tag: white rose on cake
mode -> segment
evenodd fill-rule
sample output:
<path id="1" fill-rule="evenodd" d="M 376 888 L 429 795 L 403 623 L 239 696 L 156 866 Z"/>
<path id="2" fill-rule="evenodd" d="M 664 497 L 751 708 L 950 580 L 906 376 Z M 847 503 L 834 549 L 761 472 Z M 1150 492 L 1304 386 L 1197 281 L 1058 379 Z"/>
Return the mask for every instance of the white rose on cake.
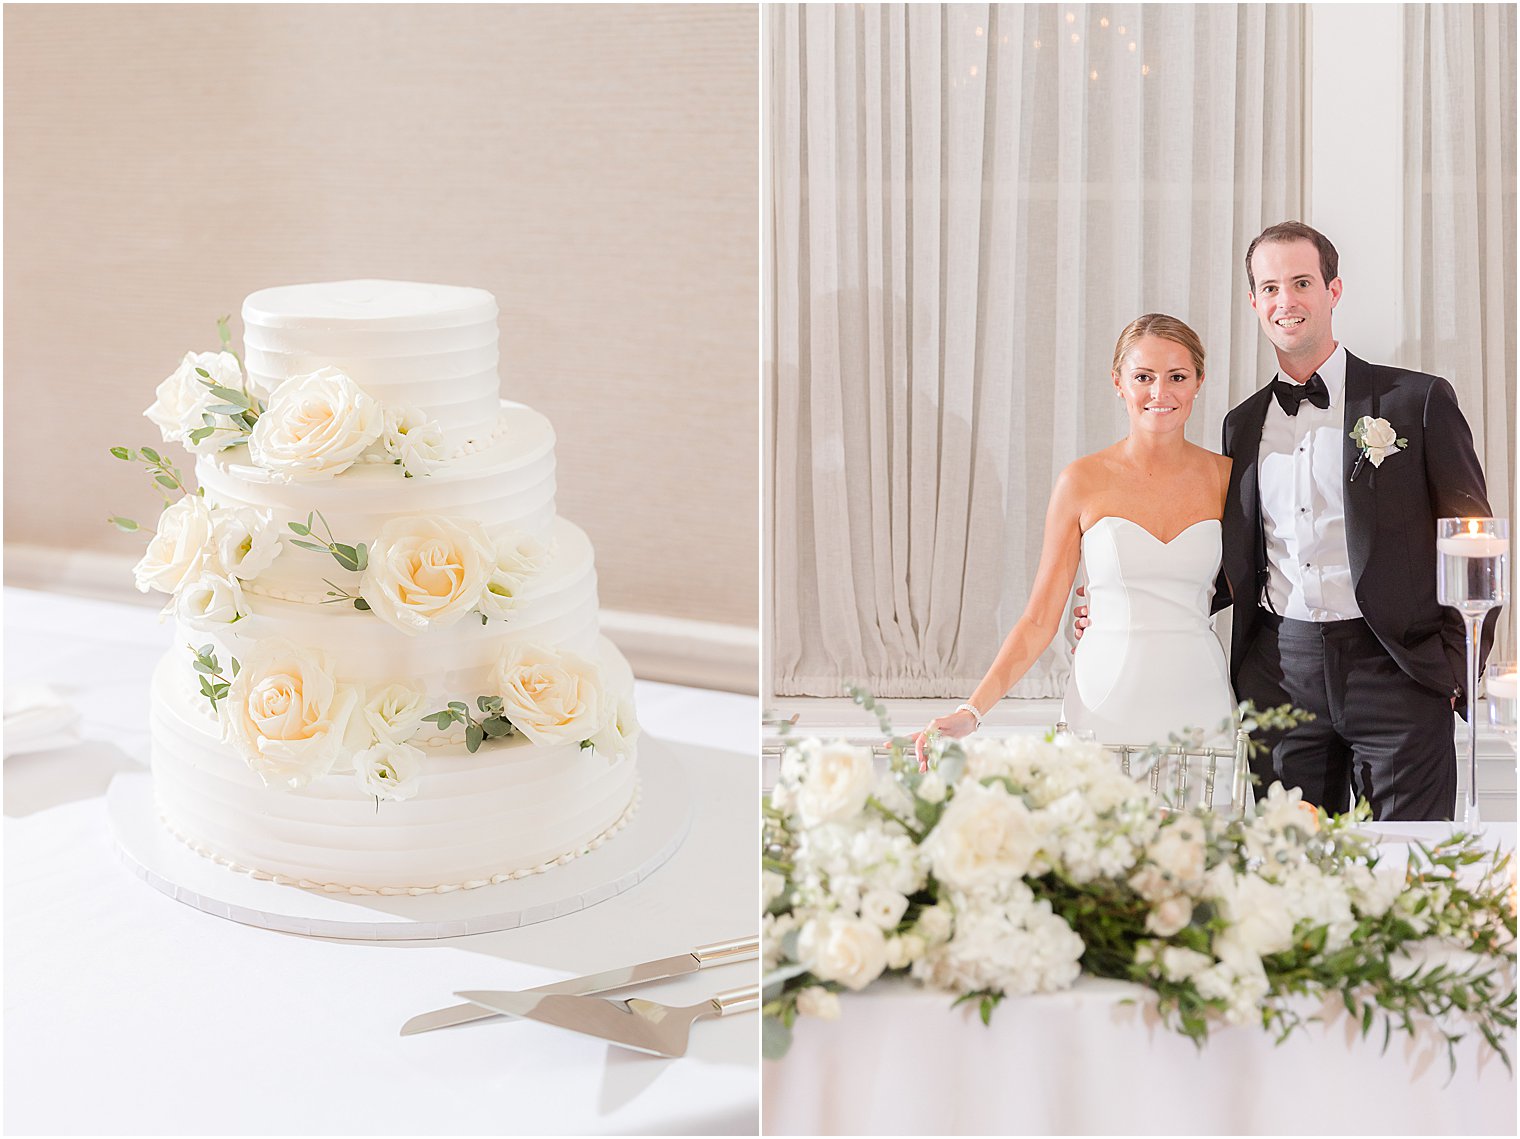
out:
<path id="1" fill-rule="evenodd" d="M 155 536 L 151 539 L 143 556 L 134 568 L 135 583 L 139 591 L 155 590 L 172 595 L 177 594 L 182 586 L 199 578 L 203 572 L 217 568 L 212 512 L 202 497 L 196 494 L 187 494 L 163 511 L 159 519 Z"/>
<path id="2" fill-rule="evenodd" d="M 577 742 L 591 739 L 601 727 L 602 685 L 598 665 L 574 653 L 521 644 L 509 647 L 498 663 L 493 679 L 494 693 L 503 699 L 503 716 L 534 743 L 544 745 Z"/>
<path id="3" fill-rule="evenodd" d="M 422 767 L 423 752 L 412 745 L 390 741 L 382 741 L 356 755 L 354 761 L 356 777 L 366 792 L 380 799 L 399 801 L 409 799 L 415 794 Z"/>
<path id="4" fill-rule="evenodd" d="M 217 704 L 224 742 L 231 744 L 267 785 L 283 785 L 295 790 L 334 769 L 342 755 L 359 753 L 369 743 L 369 729 L 363 717 L 358 715 L 359 693 L 354 687 L 337 683 L 325 655 L 282 641 L 261 641 L 242 663 L 227 695 Z"/>
<path id="5" fill-rule="evenodd" d="M 385 426 L 382 407 L 344 374 L 328 366 L 308 375 L 292 377 L 276 388 L 249 436 L 249 457 L 254 464 L 288 481 L 307 481 L 330 478 L 351 466 L 367 448 L 378 440 Z"/>
<path id="6" fill-rule="evenodd" d="M 213 632 L 250 614 L 238 580 L 218 574 L 208 573 L 184 585 L 179 592 L 174 603 L 176 617 L 185 624 L 199 631 Z"/>
<path id="7" fill-rule="evenodd" d="M 212 414 L 213 425 L 221 429 L 193 444 L 188 437 L 190 432 L 204 427 L 209 407 L 222 404 L 222 400 L 213 395 L 197 368 L 206 371 L 214 384 L 240 390 L 243 383 L 241 371 L 236 358 L 230 352 L 187 353 L 174 373 L 161 382 L 155 392 L 156 400 L 143 414 L 158 426 L 165 442 L 178 442 L 194 453 L 205 454 L 242 441 L 243 433 L 232 429 L 226 415 Z"/>
<path id="8" fill-rule="evenodd" d="M 427 418 L 420 410 L 413 408 L 387 408 L 384 414 L 384 424 L 380 441 L 383 452 L 393 464 L 401 466 L 407 478 L 427 475 L 447 458 L 443 433 L 437 422 Z"/>
<path id="9" fill-rule="evenodd" d="M 359 592 L 375 614 L 401 631 L 411 634 L 452 624 L 476 607 L 485 589 L 493 563 L 492 548 L 483 528 L 474 521 L 404 515 L 387 521 L 368 550 L 368 562 Z"/>
<path id="10" fill-rule="evenodd" d="M 494 544 L 495 557 L 489 580 L 480 599 L 479 611 L 489 619 L 507 620 L 516 610 L 521 591 L 548 566 L 554 555 L 553 545 L 517 530 L 498 535 Z"/>
<path id="11" fill-rule="evenodd" d="M 252 580 L 269 567 L 281 551 L 279 531 L 271 524 L 269 514 L 251 508 L 220 506 L 212 511 L 213 536 L 218 564 L 227 576 L 245 581 Z"/>
<path id="12" fill-rule="evenodd" d="M 404 743 L 415 735 L 423 721 L 424 693 L 398 683 L 394 683 L 369 695 L 362 709 L 362 714 L 376 742 Z"/>
<path id="13" fill-rule="evenodd" d="M 590 739 L 597 752 L 610 760 L 616 758 L 630 755 L 641 730 L 636 718 L 633 701 L 629 693 L 618 694 L 608 691 L 603 694 L 603 703 L 600 713 L 601 726 Z"/>

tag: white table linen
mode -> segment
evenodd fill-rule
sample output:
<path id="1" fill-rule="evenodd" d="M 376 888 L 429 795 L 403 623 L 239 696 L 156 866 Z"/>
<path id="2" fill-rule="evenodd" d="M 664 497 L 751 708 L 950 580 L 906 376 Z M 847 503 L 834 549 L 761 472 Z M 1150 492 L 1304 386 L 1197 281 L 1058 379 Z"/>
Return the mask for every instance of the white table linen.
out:
<path id="1" fill-rule="evenodd" d="M 673 860 L 638 887 L 583 912 L 513 931 L 423 943 L 357 943 L 269 933 L 204 914 L 154 891 L 117 860 L 102 795 L 114 772 L 140 770 L 147 758 L 147 678 L 172 633 L 149 609 L 6 589 L 6 680 L 50 683 L 79 705 L 81 744 L 5 759 L 5 1128 L 8 1133 L 64 1134 L 755 1133 L 758 1104 L 758 1016 L 698 1023 L 687 1059 L 663 1061 L 532 1023 L 495 1021 L 403 1038 L 397 1030 L 413 1014 L 452 1004 L 454 989 L 527 987 L 753 932 L 758 908 L 755 795 L 758 707 L 753 698 L 640 682 L 635 693 L 642 723 L 656 737 L 732 752 L 687 769 L 696 809 L 692 832 Z M 648 987 L 643 994 L 683 1005 L 745 982 L 754 967 L 737 965 Z"/>

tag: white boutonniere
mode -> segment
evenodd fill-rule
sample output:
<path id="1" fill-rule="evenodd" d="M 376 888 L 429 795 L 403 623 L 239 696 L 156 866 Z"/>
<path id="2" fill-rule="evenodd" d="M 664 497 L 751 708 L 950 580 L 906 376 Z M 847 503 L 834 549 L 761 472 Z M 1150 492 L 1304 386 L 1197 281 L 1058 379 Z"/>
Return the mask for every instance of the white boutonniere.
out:
<path id="1" fill-rule="evenodd" d="M 1379 417 L 1363 416 L 1355 425 L 1349 434 L 1361 452 L 1351 474 L 1353 482 L 1365 461 L 1370 460 L 1374 467 L 1379 467 L 1388 455 L 1408 446 L 1408 439 L 1399 436 L 1387 420 Z"/>

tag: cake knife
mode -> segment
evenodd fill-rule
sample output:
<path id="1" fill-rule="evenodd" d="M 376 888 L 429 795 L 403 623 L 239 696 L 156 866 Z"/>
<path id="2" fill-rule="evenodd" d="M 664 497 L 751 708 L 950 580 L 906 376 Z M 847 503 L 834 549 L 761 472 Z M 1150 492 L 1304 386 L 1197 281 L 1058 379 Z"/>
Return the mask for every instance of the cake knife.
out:
<path id="1" fill-rule="evenodd" d="M 590 995 L 683 975 L 719 965 L 757 959 L 759 951 L 759 938 L 752 936 L 704 945 L 681 954 L 537 987 L 522 992 L 541 995 Z M 400 1034 L 405 1036 L 504 1014 L 475 1003 L 466 1003 L 413 1016 L 401 1027 Z M 479 995 L 490 997 L 511 997 L 521 995 L 516 992 L 483 992 Z"/>
<path id="2" fill-rule="evenodd" d="M 690 1025 L 700 1017 L 725 1016 L 759 1008 L 761 991 L 758 983 L 719 993 L 702 1002 L 683 1007 L 671 1006 L 636 997 L 620 1000 L 589 996 L 475 992 L 463 991 L 456 994 L 506 1014 L 528 1018 L 658 1056 L 670 1058 L 684 1056 L 688 1050 Z"/>

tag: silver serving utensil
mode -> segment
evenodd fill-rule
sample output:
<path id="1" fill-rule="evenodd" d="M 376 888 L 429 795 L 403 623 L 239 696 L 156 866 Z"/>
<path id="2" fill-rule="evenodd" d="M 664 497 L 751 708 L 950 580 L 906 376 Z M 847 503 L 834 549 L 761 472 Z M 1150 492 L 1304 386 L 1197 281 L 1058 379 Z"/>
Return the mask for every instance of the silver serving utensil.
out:
<path id="1" fill-rule="evenodd" d="M 690 1026 L 695 1020 L 710 1016 L 723 1016 L 759 1008 L 760 986 L 751 985 L 717 994 L 704 1002 L 678 1008 L 639 998 L 620 1000 L 586 996 L 457 992 L 458 996 L 505 1014 L 520 1016 L 610 1041 L 621 1046 L 664 1057 L 680 1057 L 687 1052 Z"/>
<path id="2" fill-rule="evenodd" d="M 683 975 L 714 966 L 757 959 L 759 950 L 759 940 L 757 935 L 699 946 L 685 953 L 537 987 L 523 992 L 531 994 L 593 994 Z M 467 1003 L 420 1014 L 409 1019 L 399 1031 L 404 1036 L 461 1024 L 502 1014 L 476 1003 Z M 506 997 L 522 995 L 518 993 L 486 991 L 482 995 L 493 997 Z"/>

